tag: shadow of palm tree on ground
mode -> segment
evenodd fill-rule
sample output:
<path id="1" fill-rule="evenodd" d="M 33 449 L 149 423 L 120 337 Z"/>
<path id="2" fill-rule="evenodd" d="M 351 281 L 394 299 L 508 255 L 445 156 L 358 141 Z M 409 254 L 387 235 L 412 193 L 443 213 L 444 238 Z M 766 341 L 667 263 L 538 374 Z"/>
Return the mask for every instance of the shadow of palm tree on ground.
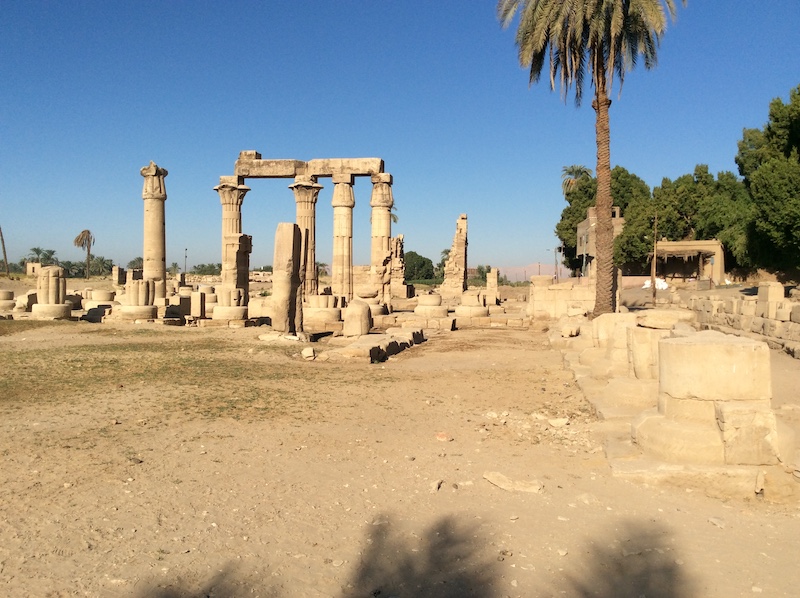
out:
<path id="1" fill-rule="evenodd" d="M 608 535 L 627 538 L 624 542 L 602 547 L 593 546 L 588 557 L 588 571 L 578 579 L 570 578 L 571 589 L 565 593 L 570 596 L 601 598 L 682 598 L 696 595 L 691 582 L 678 563 L 679 559 L 674 549 L 668 544 L 669 530 L 662 525 L 629 521 L 622 525 L 622 529 Z"/>
<path id="2" fill-rule="evenodd" d="M 443 598 L 471 597 L 478 598 L 488 598 L 493 595 L 493 587 L 498 577 L 496 570 L 497 563 L 481 556 L 481 548 L 487 543 L 479 537 L 474 526 L 465 524 L 452 517 L 446 517 L 439 520 L 424 532 L 419 541 L 419 548 L 414 547 L 387 523 L 375 527 L 370 531 L 362 561 L 356 570 L 345 594 L 346 598 L 388 597 Z"/>

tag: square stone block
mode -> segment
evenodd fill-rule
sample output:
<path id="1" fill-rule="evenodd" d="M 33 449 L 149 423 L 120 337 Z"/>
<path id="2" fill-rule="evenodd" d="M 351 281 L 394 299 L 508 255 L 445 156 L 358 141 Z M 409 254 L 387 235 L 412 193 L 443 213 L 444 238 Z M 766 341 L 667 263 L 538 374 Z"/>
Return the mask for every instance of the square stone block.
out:
<path id="1" fill-rule="evenodd" d="M 748 401 L 769 399 L 771 395 L 771 378 L 769 349 L 766 343 L 710 331 L 703 331 L 690 336 L 662 339 L 659 344 L 659 391 L 675 398 L 721 401 Z"/>
<path id="2" fill-rule="evenodd" d="M 778 463 L 778 436 L 775 416 L 768 402 L 759 401 L 755 402 L 719 402 L 715 405 L 718 424 L 721 430 L 725 449 L 725 462 L 734 465 L 773 465 Z"/>
<path id="3" fill-rule="evenodd" d="M 785 297 L 785 290 L 783 284 L 778 282 L 761 282 L 758 287 L 758 301 L 768 301 L 773 302 L 782 301 Z"/>

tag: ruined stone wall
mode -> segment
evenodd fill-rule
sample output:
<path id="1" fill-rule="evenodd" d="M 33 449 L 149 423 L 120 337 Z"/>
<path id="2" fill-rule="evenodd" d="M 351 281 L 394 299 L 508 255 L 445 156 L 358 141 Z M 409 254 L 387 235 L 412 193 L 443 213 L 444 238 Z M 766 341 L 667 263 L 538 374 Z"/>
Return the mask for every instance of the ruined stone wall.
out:
<path id="1" fill-rule="evenodd" d="M 741 298 L 727 297 L 712 294 L 705 297 L 692 297 L 689 301 L 689 308 L 696 312 L 698 324 L 703 327 L 766 341 L 771 348 L 784 350 L 795 358 L 800 358 L 800 303 L 785 296 L 784 286 L 777 282 L 764 282 L 759 285 L 757 296 L 746 296 Z"/>

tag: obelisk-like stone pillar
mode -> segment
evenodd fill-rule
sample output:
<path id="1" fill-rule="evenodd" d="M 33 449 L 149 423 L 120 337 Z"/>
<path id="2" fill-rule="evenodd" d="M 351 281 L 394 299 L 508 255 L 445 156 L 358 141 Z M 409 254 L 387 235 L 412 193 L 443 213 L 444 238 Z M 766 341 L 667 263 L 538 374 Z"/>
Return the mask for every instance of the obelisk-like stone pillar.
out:
<path id="1" fill-rule="evenodd" d="M 391 210 L 394 204 L 392 192 L 392 176 L 387 173 L 378 173 L 371 177 L 373 186 L 370 204 L 371 208 L 371 259 L 370 263 L 371 285 L 377 290 L 380 303 L 387 303 L 390 298 L 391 264 Z"/>
<path id="2" fill-rule="evenodd" d="M 318 294 L 318 282 L 316 266 L 315 237 L 316 215 L 316 205 L 319 193 L 323 186 L 319 184 L 314 176 L 298 175 L 289 187 L 294 193 L 296 204 L 296 222 L 299 227 L 301 236 L 300 275 L 303 279 L 303 292 L 306 297 Z"/>
<path id="3" fill-rule="evenodd" d="M 332 179 L 334 184 L 332 204 L 333 210 L 333 246 L 332 269 L 332 294 L 341 298 L 348 302 L 352 299 L 353 293 L 352 262 L 352 216 L 355 203 L 353 188 L 354 176 L 350 174 L 333 174 Z"/>
<path id="4" fill-rule="evenodd" d="M 156 298 L 164 298 L 166 294 L 166 251 L 165 228 L 165 202 L 167 197 L 164 180 L 168 173 L 166 169 L 158 167 L 152 160 L 148 166 L 141 168 L 140 172 L 144 179 L 144 183 L 142 197 L 144 201 L 144 233 L 143 256 L 143 280 L 154 280 Z"/>
<path id="5" fill-rule="evenodd" d="M 279 223 L 276 231 L 273 264 L 272 315 L 272 328 L 276 331 L 292 334 L 298 334 L 303 332 L 303 310 L 301 292 L 300 257 L 302 245 L 300 227 L 293 223 Z"/>
<path id="6" fill-rule="evenodd" d="M 242 227 L 241 208 L 244 197 L 250 188 L 240 183 L 238 176 L 222 176 L 220 180 L 220 184 L 213 189 L 219 193 L 222 209 L 222 277 L 221 292 L 217 292 L 219 305 L 226 307 L 239 305 L 239 297 L 246 297 L 249 290 L 248 271 L 240 272 L 244 261 L 241 254 L 244 250 L 249 254 L 250 246 L 247 236 L 242 234 Z M 237 293 L 236 289 L 244 289 Z"/>

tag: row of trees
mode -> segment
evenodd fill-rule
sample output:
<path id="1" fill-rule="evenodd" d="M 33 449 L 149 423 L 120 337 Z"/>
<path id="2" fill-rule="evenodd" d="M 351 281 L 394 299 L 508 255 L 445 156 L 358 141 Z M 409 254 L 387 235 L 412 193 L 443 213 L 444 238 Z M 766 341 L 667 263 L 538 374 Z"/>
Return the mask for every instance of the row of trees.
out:
<path id="1" fill-rule="evenodd" d="M 791 91 L 788 104 L 777 98 L 770 105 L 768 123 L 761 129 L 745 129 L 736 158 L 740 176 L 728 171 L 712 175 L 706 165 L 697 165 L 693 172 L 673 180 L 666 178 L 652 190 L 637 176 L 618 166 L 611 172 L 611 193 L 625 220 L 625 228 L 614 244 L 614 262 L 618 265 L 644 269 L 651 255 L 656 216 L 659 240 L 696 240 L 716 238 L 724 245 L 728 269 L 796 269 L 800 261 L 800 86 Z M 595 204 L 597 181 L 587 167 L 577 166 L 564 167 L 562 176 L 564 196 L 568 204 L 556 228 L 556 234 L 563 243 L 565 266 L 578 271 L 582 265 L 576 255 L 576 226 L 586 215 L 587 208 Z"/>

